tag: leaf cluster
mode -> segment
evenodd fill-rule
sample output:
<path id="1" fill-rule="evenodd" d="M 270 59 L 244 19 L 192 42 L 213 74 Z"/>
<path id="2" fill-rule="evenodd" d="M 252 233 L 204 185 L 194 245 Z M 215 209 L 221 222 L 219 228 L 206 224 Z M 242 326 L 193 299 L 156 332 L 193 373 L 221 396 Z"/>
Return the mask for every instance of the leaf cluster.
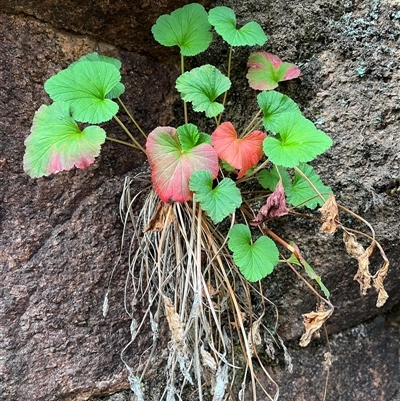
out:
<path id="1" fill-rule="evenodd" d="M 253 201 L 242 194 L 242 183 L 251 180 L 259 183 L 266 200 L 281 181 L 284 193 L 281 201 L 293 206 L 314 208 L 323 203 L 332 190 L 323 184 L 309 163 L 331 146 L 331 139 L 302 114 L 295 102 L 287 96 L 274 90 L 279 82 L 298 77 L 301 72 L 296 65 L 282 61 L 278 56 L 263 51 L 249 54 L 247 79 L 251 88 L 261 91 L 258 95 L 259 117 L 254 118 L 248 129 L 238 133 L 231 121 L 221 122 L 227 92 L 232 86 L 229 76 L 232 51 L 229 52 L 227 75 L 209 63 L 188 71 L 184 71 L 184 57 L 196 55 L 208 49 L 213 37 L 213 29 L 230 47 L 264 45 L 268 39 L 260 25 L 253 20 L 238 28 L 234 11 L 228 7 L 215 7 L 208 12 L 199 4 L 189 4 L 166 15 L 160 16 L 152 28 L 154 39 L 164 46 L 178 46 L 181 54 L 182 73 L 175 82 L 184 104 L 191 103 L 193 110 L 215 119 L 216 127 L 211 135 L 199 131 L 198 127 L 188 122 L 177 128 L 167 126 L 156 128 L 146 136 L 145 151 L 152 171 L 151 176 L 155 190 L 162 202 L 180 202 L 197 201 L 215 225 Z M 124 91 L 120 73 L 121 63 L 116 59 L 92 53 L 82 58 L 46 81 L 44 87 L 53 102 L 50 106 L 44 105 L 35 113 L 30 136 L 26 139 L 25 171 L 34 178 L 75 167 L 84 168 L 93 162 L 106 138 L 104 130 L 96 125 L 116 117 L 119 107 L 116 101 Z M 250 231 L 234 226 L 229 233 L 229 246 L 242 273 L 250 281 L 258 280 L 271 272 L 278 261 L 276 244 L 264 235 L 252 243 Z"/>

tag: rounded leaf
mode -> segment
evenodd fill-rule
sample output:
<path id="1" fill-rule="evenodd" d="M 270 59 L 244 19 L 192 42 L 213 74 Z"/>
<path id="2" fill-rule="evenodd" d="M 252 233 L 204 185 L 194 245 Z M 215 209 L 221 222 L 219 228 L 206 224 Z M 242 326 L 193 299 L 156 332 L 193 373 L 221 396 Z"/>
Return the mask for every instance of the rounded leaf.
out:
<path id="1" fill-rule="evenodd" d="M 240 192 L 231 178 L 225 178 L 219 182 L 217 186 L 213 189 L 213 177 L 209 171 L 198 171 L 193 173 L 190 179 L 189 189 L 194 192 L 196 201 L 200 202 L 202 209 L 207 212 L 214 223 L 218 223 L 230 214 L 235 212 L 235 210 L 241 205 L 242 201 Z"/>
<path id="2" fill-rule="evenodd" d="M 238 138 L 235 128 L 230 122 L 224 122 L 218 126 L 211 136 L 212 143 L 217 153 L 219 158 L 227 162 L 231 166 L 237 169 L 239 169 L 238 178 L 243 177 L 246 172 L 252 167 L 259 162 L 263 155 L 262 145 L 263 141 L 266 137 L 266 134 L 260 131 L 254 131 L 243 138 Z"/>
<path id="3" fill-rule="evenodd" d="M 300 69 L 293 64 L 282 61 L 278 56 L 265 52 L 259 52 L 250 54 L 247 65 L 249 68 L 248 74 L 245 76 L 248 78 L 250 87 L 257 90 L 271 90 L 277 87 L 279 82 L 289 80 L 296 78 L 300 75 Z"/>
<path id="4" fill-rule="evenodd" d="M 223 105 L 215 101 L 220 95 L 228 90 L 231 85 L 231 81 L 215 67 L 207 64 L 182 74 L 176 81 L 176 88 L 181 94 L 182 99 L 187 102 L 192 102 L 194 111 L 205 112 L 207 117 L 214 117 L 221 113 L 224 109 Z"/>
<path id="5" fill-rule="evenodd" d="M 255 22 L 249 22 L 239 29 L 236 28 L 236 17 L 234 12 L 231 8 L 223 6 L 213 8 L 209 12 L 209 21 L 214 27 L 217 33 L 231 46 L 247 46 L 262 45 L 267 41 L 267 37 L 259 24 Z"/>
<path id="6" fill-rule="evenodd" d="M 196 142 L 190 149 L 189 144 L 193 139 L 191 127 L 181 130 L 179 136 L 177 130 L 172 127 L 158 127 L 148 135 L 146 146 L 146 151 L 149 162 L 152 169 L 152 181 L 156 191 L 162 201 L 166 202 L 171 201 L 184 202 L 190 200 L 192 196 L 189 186 L 189 181 L 190 177 L 195 171 L 202 170 L 209 170 L 213 178 L 217 176 L 219 168 L 217 154 L 211 145 L 207 143 Z M 185 143 L 185 150 L 183 150 L 181 141 Z M 183 138 L 186 132 L 188 138 Z"/>
<path id="7" fill-rule="evenodd" d="M 152 28 L 153 35 L 156 41 L 165 46 L 173 46 L 177 45 L 180 49 L 181 54 L 185 56 L 193 56 L 205 51 L 208 47 L 212 39 L 211 26 L 208 21 L 208 15 L 203 6 L 196 3 L 186 5 L 174 11 L 169 15 L 163 15 L 158 18 L 155 25 Z"/>
<path id="8" fill-rule="evenodd" d="M 229 237 L 228 244 L 229 249 L 233 252 L 233 258 L 235 263 L 243 275 L 247 280 L 252 282 L 260 280 L 272 272 L 274 268 L 279 262 L 279 252 L 274 242 L 269 237 L 263 236 L 258 238 L 253 244 L 251 240 L 251 233 L 249 227 L 243 224 L 236 224 L 229 230 L 228 237 Z"/>
<path id="9" fill-rule="evenodd" d="M 279 118 L 286 114 L 301 114 L 300 110 L 297 104 L 289 97 L 278 92 L 274 91 L 263 91 L 257 96 L 257 100 L 259 105 L 263 112 L 263 124 L 266 130 L 273 132 L 277 132 L 279 125 Z"/>
<path id="10" fill-rule="evenodd" d="M 116 86 L 119 82 L 121 78 L 119 71 L 112 63 L 100 61 L 79 61 L 69 68 L 61 71 L 47 80 L 44 87 L 46 91 L 54 101 L 62 101 L 69 104 L 73 118 L 78 121 L 96 124 L 110 120 L 118 111 L 118 104 L 106 97 Z"/>
<path id="11" fill-rule="evenodd" d="M 32 177 L 39 177 L 48 175 L 63 170 L 69 170 L 75 166 L 78 168 L 85 168 L 94 162 L 95 157 L 99 155 L 101 144 L 104 143 L 106 136 L 105 132 L 102 128 L 95 126 L 90 126 L 81 131 L 75 121 L 70 115 L 68 104 L 61 102 L 56 102 L 49 106 L 43 104 L 35 114 L 30 134 L 25 142 L 26 149 L 23 161 L 25 172 Z"/>
<path id="12" fill-rule="evenodd" d="M 332 144 L 332 140 L 323 131 L 317 130 L 312 122 L 304 117 L 299 113 L 285 115 L 277 120 L 277 131 L 279 135 L 275 137 L 269 136 L 263 141 L 263 150 L 272 163 L 285 167 L 294 167 L 298 165 L 302 162 L 308 162 L 312 160 L 317 156 L 327 150 Z"/>

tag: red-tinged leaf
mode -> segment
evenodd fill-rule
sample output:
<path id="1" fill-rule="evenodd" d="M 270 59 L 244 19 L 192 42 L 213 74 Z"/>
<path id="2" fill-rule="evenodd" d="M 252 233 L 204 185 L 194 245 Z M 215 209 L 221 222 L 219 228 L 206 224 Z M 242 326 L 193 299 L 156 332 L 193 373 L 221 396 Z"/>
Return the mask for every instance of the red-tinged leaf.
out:
<path id="1" fill-rule="evenodd" d="M 23 161 L 24 169 L 32 178 L 50 175 L 59 171 L 72 169 L 74 166 L 81 169 L 88 167 L 100 153 L 100 149 L 106 138 L 105 130 L 97 126 L 87 126 L 82 132 L 70 114 L 70 107 L 67 103 L 61 102 L 54 102 L 51 106 L 42 105 L 35 114 L 30 134 L 25 142 L 26 150 Z"/>
<path id="2" fill-rule="evenodd" d="M 299 77 L 300 73 L 300 69 L 293 64 L 282 61 L 278 56 L 265 52 L 258 52 L 250 55 L 247 65 L 250 68 L 246 77 L 248 78 L 250 87 L 257 90 L 271 90 L 277 87 L 279 82 L 293 79 Z"/>
<path id="3" fill-rule="evenodd" d="M 255 219 L 250 223 L 253 225 L 258 225 L 265 221 L 288 214 L 288 209 L 287 211 L 284 189 L 281 181 L 279 181 L 273 193 L 268 197 L 265 205 L 261 207 L 258 214 Z"/>
<path id="4" fill-rule="evenodd" d="M 217 153 L 219 158 L 225 161 L 234 168 L 239 170 L 238 178 L 240 178 L 253 166 L 259 162 L 263 155 L 262 145 L 263 141 L 266 137 L 266 134 L 260 131 L 254 131 L 245 137 L 243 138 L 238 138 L 236 131 L 232 124 L 229 122 L 224 122 L 214 131 L 211 137 L 212 144 Z"/>
<path id="5" fill-rule="evenodd" d="M 190 177 L 195 171 L 204 170 L 208 170 L 212 175 L 213 179 L 216 178 L 219 169 L 217 153 L 211 145 L 207 143 L 202 143 L 195 145 L 190 149 L 183 151 L 181 143 L 176 129 L 171 127 L 158 127 L 148 135 L 146 146 L 146 151 L 149 162 L 152 169 L 152 181 L 156 191 L 162 201 L 167 202 L 171 201 L 184 202 L 191 199 L 192 193 L 189 188 L 189 181 Z"/>

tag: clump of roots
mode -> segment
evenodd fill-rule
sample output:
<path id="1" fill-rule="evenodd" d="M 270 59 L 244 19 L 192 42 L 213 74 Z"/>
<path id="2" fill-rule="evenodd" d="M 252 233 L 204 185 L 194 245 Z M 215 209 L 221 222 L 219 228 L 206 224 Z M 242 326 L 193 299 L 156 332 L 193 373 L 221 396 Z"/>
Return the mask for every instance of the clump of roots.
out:
<path id="1" fill-rule="evenodd" d="M 141 329 L 151 327 L 153 339 L 150 349 L 144 354 L 142 363 L 134 369 L 126 363 L 130 376 L 131 387 L 139 401 L 144 400 L 142 383 L 145 376 L 155 359 L 161 354 L 159 333 L 161 325 L 167 323 L 170 335 L 165 373 L 165 391 L 161 398 L 166 400 L 181 399 L 186 390 L 195 400 L 208 400 L 249 399 L 248 393 L 256 401 L 257 391 L 262 391 L 269 400 L 277 400 L 279 388 L 269 375 L 257 354 L 257 347 L 263 340 L 260 331 L 267 300 L 259 289 L 252 287 L 237 271 L 226 245 L 226 237 L 211 224 L 196 203 L 181 203 L 161 204 L 153 189 L 148 188 L 145 203 L 136 217 L 133 209 L 137 198 L 131 198 L 130 182 L 127 178 L 121 203 L 121 215 L 124 222 L 132 226 L 133 234 L 130 248 L 129 273 L 126 284 L 126 308 L 132 319 L 131 340 L 122 353 L 123 360 L 136 341 Z M 270 381 L 273 395 L 263 388 L 254 371 L 253 361 L 257 361 L 257 368 L 262 369 Z M 132 305 L 139 302 L 146 311 L 139 321 Z M 252 307 L 257 298 L 257 313 Z M 269 347 L 272 338 L 279 343 L 276 336 L 269 338 Z"/>

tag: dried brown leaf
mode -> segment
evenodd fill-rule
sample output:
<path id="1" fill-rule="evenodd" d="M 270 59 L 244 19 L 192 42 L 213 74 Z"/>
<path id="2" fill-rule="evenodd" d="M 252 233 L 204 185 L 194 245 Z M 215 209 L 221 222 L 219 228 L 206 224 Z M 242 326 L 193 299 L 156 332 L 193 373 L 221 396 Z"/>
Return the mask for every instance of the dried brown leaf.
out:
<path id="1" fill-rule="evenodd" d="M 331 315 L 333 311 L 333 307 L 329 309 L 325 309 L 324 305 L 321 305 L 316 312 L 311 312 L 303 315 L 303 323 L 305 327 L 305 332 L 302 336 L 300 340 L 300 346 L 305 347 L 310 343 L 311 339 L 315 337 L 319 337 L 319 330 L 321 327 Z"/>
<path id="2" fill-rule="evenodd" d="M 377 244 L 374 240 L 366 250 L 357 242 L 356 237 L 352 234 L 344 231 L 344 240 L 346 247 L 346 249 L 350 256 L 358 260 L 358 270 L 354 278 L 354 279 L 358 281 L 360 285 L 360 291 L 362 295 L 365 295 L 368 289 L 372 287 L 371 282 L 378 293 L 377 307 L 383 306 L 388 298 L 389 297 L 384 287 L 383 282 L 387 274 L 389 263 L 379 245 L 384 262 L 381 268 L 372 276 L 369 270 L 369 259 Z"/>
<path id="3" fill-rule="evenodd" d="M 184 327 L 178 314 L 175 309 L 174 305 L 172 303 L 171 299 L 166 296 L 163 296 L 164 305 L 167 319 L 169 327 L 171 332 L 171 336 L 175 347 L 177 351 L 183 355 L 187 355 L 187 351 L 184 339 Z"/>
<path id="4" fill-rule="evenodd" d="M 358 281 L 360 285 L 360 291 L 362 295 L 365 295 L 367 291 L 371 286 L 372 277 L 369 271 L 369 258 L 373 251 L 376 244 L 374 240 L 369 247 L 365 250 L 362 245 L 358 243 L 356 237 L 352 234 L 344 231 L 344 241 L 347 251 L 350 256 L 358 261 L 358 270 L 354 278 L 354 280 Z"/>
<path id="5" fill-rule="evenodd" d="M 260 333 L 260 326 L 262 321 L 262 317 L 260 317 L 260 318 L 254 321 L 253 322 L 250 331 L 248 335 L 248 341 L 252 350 L 254 346 L 255 347 L 261 345 L 262 341 L 262 339 Z"/>
<path id="6" fill-rule="evenodd" d="M 338 222 L 338 207 L 334 195 L 330 195 L 328 199 L 324 204 L 319 210 L 322 215 L 322 219 L 323 223 L 321 227 L 321 231 L 329 234 L 333 234 L 340 225 Z"/>
<path id="7" fill-rule="evenodd" d="M 374 284 L 375 289 L 378 291 L 378 297 L 377 301 L 376 306 L 379 307 L 383 306 L 388 298 L 389 297 L 383 285 L 383 282 L 386 276 L 388 269 L 389 265 L 389 261 L 387 259 L 382 266 L 376 273 L 373 277 L 372 279 Z"/>
<path id="8" fill-rule="evenodd" d="M 150 220 L 147 226 L 143 232 L 152 231 L 158 232 L 162 231 L 165 226 L 175 221 L 175 217 L 172 211 L 172 205 L 164 202 L 159 202 L 157 209 L 153 216 Z"/>

